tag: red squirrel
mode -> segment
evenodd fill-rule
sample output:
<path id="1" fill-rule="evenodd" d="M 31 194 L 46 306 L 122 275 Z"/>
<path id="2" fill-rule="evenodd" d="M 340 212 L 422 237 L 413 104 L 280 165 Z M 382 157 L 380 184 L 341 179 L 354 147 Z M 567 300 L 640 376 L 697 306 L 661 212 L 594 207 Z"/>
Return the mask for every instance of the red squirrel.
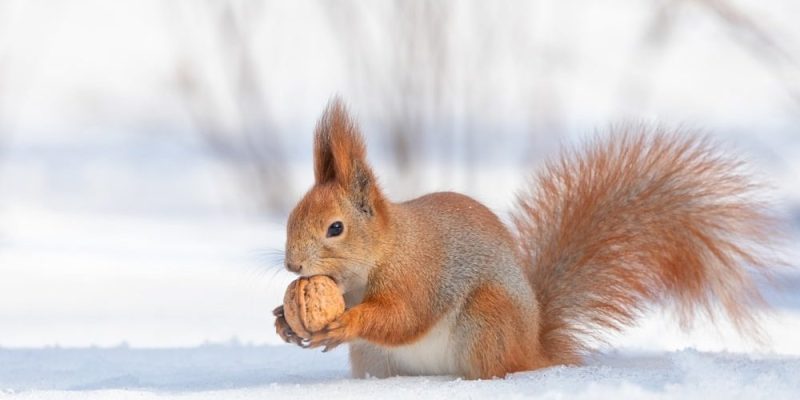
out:
<path id="1" fill-rule="evenodd" d="M 348 342 L 353 376 L 450 375 L 472 379 L 502 377 L 509 373 L 563 364 L 576 365 L 606 333 L 630 326 L 652 303 L 673 304 L 682 322 L 690 321 L 695 313 L 725 314 L 743 334 L 758 330 L 756 305 L 763 301 L 751 275 L 768 272 L 764 250 L 772 236 L 771 219 L 762 204 L 752 198 L 758 187 L 742 170 L 742 163 L 718 152 L 707 138 L 640 127 L 612 133 L 547 163 L 518 197 L 508 227 L 484 205 L 465 195 L 450 192 L 434 193 L 396 204 L 385 197 L 366 158 L 365 142 L 340 100 L 331 101 L 316 128 L 313 150 L 315 183 L 288 217 L 285 262 L 287 269 L 302 276 L 322 274 L 332 277 L 344 293 L 347 311 L 308 340 L 299 339 L 286 324 L 281 306 L 274 310 L 277 332 L 285 341 L 326 350 Z"/>

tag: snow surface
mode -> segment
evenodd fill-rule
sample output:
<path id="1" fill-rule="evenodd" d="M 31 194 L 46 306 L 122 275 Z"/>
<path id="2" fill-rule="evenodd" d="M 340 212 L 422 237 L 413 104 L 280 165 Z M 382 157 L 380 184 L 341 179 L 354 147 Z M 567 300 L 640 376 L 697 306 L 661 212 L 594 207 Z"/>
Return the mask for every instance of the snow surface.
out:
<path id="1" fill-rule="evenodd" d="M 800 391 L 800 358 L 783 356 L 755 356 L 739 354 L 702 353 L 692 350 L 664 353 L 614 353 L 595 358 L 585 367 L 555 367 L 540 371 L 513 374 L 506 378 L 487 381 L 467 381 L 450 377 L 423 377 L 355 380 L 347 378 L 346 352 L 342 350 L 324 354 L 285 346 L 246 346 L 231 344 L 218 346 L 210 345 L 185 349 L 132 349 L 124 347 L 107 349 L 68 349 L 0 350 L 0 371 L 0 399 L 156 399 L 168 397 L 187 399 L 288 399 L 304 398 L 345 399 L 458 399 L 491 398 L 592 399 L 618 398 L 659 399 L 670 398 L 693 399 L 794 399 Z"/>

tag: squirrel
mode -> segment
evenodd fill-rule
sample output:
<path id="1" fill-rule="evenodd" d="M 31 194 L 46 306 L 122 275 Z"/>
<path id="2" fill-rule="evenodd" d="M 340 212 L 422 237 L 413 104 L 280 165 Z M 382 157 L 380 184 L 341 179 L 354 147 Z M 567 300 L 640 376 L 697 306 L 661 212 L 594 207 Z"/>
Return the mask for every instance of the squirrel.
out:
<path id="1" fill-rule="evenodd" d="M 579 365 L 595 345 L 612 333 L 634 324 L 639 316 L 653 304 L 674 305 L 683 327 L 698 313 L 726 316 L 742 335 L 758 335 L 758 311 L 763 302 L 754 275 L 769 275 L 766 251 L 772 238 L 773 221 L 762 202 L 754 199 L 760 187 L 745 173 L 742 162 L 718 152 L 707 136 L 632 126 L 563 153 L 534 175 L 528 189 L 518 195 L 507 227 L 488 207 L 465 195 L 449 192 L 434 193 L 396 204 L 385 197 L 367 160 L 363 137 L 340 99 L 332 99 L 316 127 L 313 148 L 315 183 L 288 216 L 285 267 L 300 276 L 329 275 L 344 293 L 346 312 L 306 341 L 290 331 L 280 306 L 274 310 L 276 331 L 284 340 L 305 347 L 333 348 L 347 342 L 353 377 L 388 377 L 398 375 L 451 375 L 471 379 L 490 378 L 557 365 Z"/>

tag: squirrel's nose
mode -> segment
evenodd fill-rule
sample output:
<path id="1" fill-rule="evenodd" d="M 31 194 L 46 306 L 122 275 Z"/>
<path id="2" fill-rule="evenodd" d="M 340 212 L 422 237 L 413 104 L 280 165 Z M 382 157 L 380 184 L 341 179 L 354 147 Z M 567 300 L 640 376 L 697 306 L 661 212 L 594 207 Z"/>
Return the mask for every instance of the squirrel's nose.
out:
<path id="1" fill-rule="evenodd" d="M 289 262 L 286 262 L 286 268 L 290 271 L 295 273 L 299 273 L 302 269 L 302 265 L 300 264 L 293 263 Z"/>

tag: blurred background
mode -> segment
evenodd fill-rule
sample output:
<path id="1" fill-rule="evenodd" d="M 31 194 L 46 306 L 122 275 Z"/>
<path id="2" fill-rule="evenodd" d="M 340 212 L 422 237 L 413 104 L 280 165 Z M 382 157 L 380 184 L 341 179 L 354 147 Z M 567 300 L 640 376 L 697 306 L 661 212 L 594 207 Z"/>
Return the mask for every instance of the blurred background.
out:
<path id="1" fill-rule="evenodd" d="M 754 170 L 772 184 L 775 207 L 789 226 L 800 226 L 800 2 L 789 0 L 598 0 L 450 1 L 78 1 L 0 0 L 0 347 L 129 345 L 139 347 L 192 346 L 208 342 L 277 343 L 270 314 L 292 277 L 282 270 L 283 225 L 289 209 L 312 184 L 311 146 L 313 126 L 331 96 L 342 96 L 360 123 L 369 146 L 369 156 L 389 195 L 397 201 L 433 190 L 457 190 L 472 195 L 505 216 L 515 191 L 545 158 L 617 123 L 641 121 L 701 129 L 751 162 Z M 712 334 L 691 338 L 658 334 L 672 325 L 656 322 L 639 332 L 643 345 L 695 346 L 705 350 L 736 347 Z M 795 329 L 779 321 L 775 331 L 787 335 L 800 328 L 800 318 L 793 318 Z M 781 350 L 800 354 L 800 344 L 786 340 Z M 796 316 L 800 301 L 782 303 Z"/>

